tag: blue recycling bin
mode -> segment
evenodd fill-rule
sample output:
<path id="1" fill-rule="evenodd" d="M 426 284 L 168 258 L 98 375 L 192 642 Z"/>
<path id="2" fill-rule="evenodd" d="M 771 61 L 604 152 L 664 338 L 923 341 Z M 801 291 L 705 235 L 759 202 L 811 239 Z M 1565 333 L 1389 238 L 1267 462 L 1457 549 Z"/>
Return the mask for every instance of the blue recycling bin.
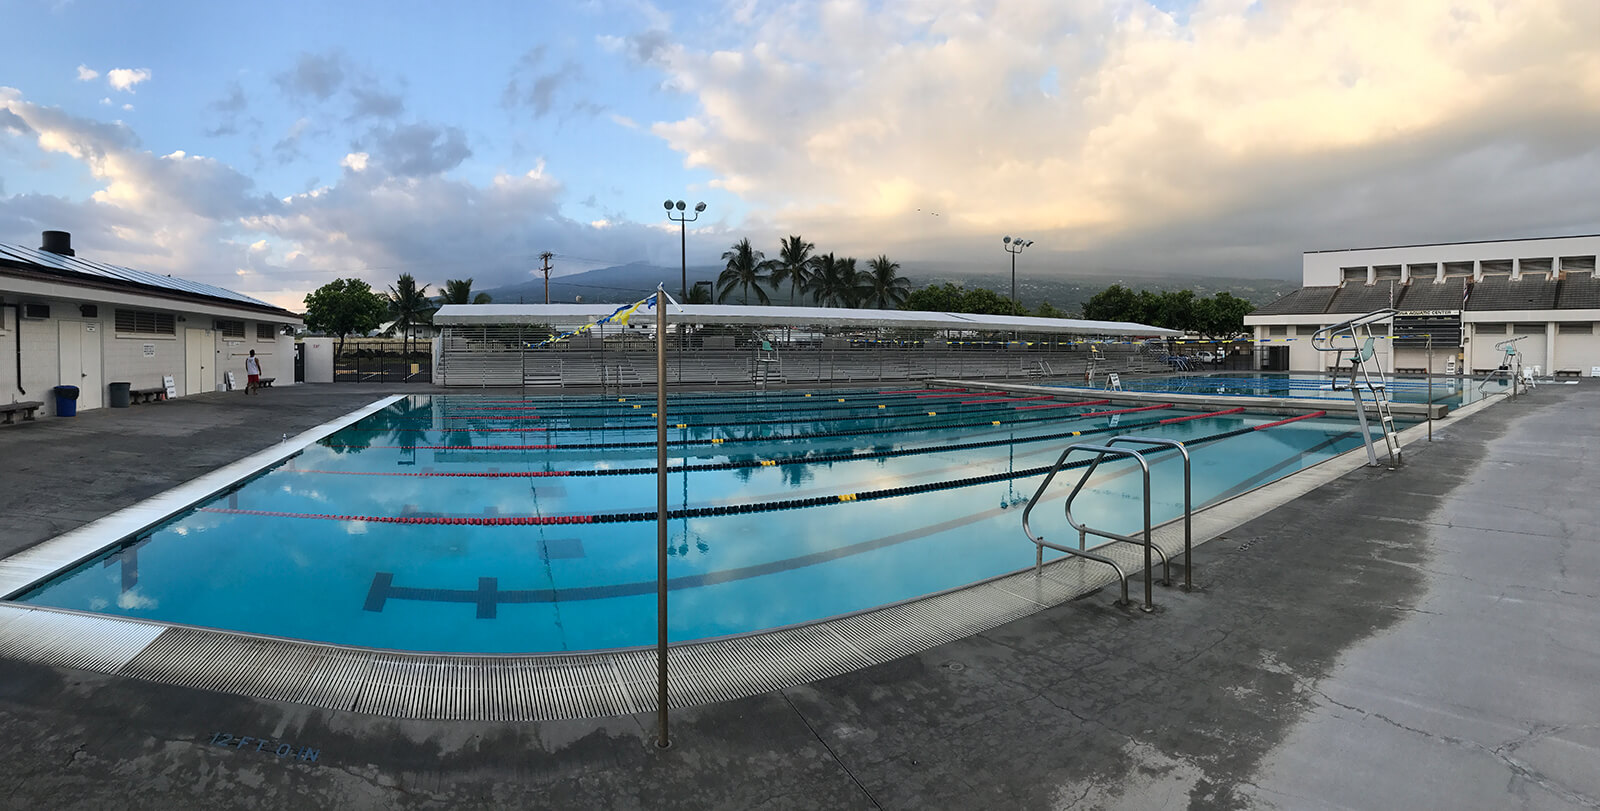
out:
<path id="1" fill-rule="evenodd" d="M 74 417 L 76 413 L 76 407 L 80 392 L 79 387 L 67 385 L 54 387 L 56 403 L 56 417 Z"/>

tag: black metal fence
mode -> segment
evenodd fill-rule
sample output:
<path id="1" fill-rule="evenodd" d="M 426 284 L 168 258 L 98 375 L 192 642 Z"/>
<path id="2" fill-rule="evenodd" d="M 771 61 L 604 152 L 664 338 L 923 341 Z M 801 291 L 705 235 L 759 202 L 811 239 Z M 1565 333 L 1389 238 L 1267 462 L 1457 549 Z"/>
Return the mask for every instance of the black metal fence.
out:
<path id="1" fill-rule="evenodd" d="M 431 345 L 427 339 L 408 342 L 397 340 L 376 340 L 347 341 L 334 363 L 334 382 L 432 383 Z"/>

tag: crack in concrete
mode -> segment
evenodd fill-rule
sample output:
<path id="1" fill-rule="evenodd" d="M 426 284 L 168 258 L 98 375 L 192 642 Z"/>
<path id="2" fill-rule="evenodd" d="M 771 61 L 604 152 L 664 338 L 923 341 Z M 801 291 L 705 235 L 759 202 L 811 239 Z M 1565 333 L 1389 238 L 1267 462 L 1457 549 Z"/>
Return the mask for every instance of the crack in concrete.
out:
<path id="1" fill-rule="evenodd" d="M 832 747 L 827 742 L 805 716 L 789 695 L 789 689 L 777 691 L 802 723 L 838 766 L 850 779 L 861 793 L 873 806 L 881 811 L 883 807 Z"/>
<path id="2" fill-rule="evenodd" d="M 1574 727 L 1555 727 L 1541 732 L 1535 731 L 1509 742 L 1492 748 L 1476 741 L 1435 733 L 1400 722 L 1385 715 L 1336 700 L 1320 689 L 1313 688 L 1315 693 L 1329 703 L 1356 713 L 1363 718 L 1373 718 L 1401 730 L 1468 751 L 1487 755 L 1501 762 L 1517 776 L 1571 802 L 1590 808 L 1600 809 L 1600 800 L 1568 787 L 1538 771 L 1530 765 L 1512 758 L 1506 751 Z"/>

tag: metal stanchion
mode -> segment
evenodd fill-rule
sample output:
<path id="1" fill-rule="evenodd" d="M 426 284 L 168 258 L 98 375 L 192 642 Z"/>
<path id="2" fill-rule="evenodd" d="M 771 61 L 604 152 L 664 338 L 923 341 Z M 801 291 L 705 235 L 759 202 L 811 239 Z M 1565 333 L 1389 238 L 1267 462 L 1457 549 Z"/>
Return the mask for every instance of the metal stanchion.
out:
<path id="1" fill-rule="evenodd" d="M 657 746 L 664 749 L 670 746 L 669 731 L 667 585 L 668 535 L 667 512 L 666 367 L 665 356 L 666 334 L 666 297 L 659 286 L 655 296 L 655 305 L 657 312 L 657 473 L 658 619 L 658 733 Z"/>

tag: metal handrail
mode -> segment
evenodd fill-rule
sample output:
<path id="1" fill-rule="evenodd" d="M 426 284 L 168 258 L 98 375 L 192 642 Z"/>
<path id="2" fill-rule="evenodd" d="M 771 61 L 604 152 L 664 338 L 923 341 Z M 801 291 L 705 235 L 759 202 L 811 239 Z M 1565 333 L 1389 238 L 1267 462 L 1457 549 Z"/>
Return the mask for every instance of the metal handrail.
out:
<path id="1" fill-rule="evenodd" d="M 1153 612 L 1152 583 L 1151 501 L 1150 465 L 1138 451 L 1083 443 L 1067 446 L 1056 461 L 1023 511 L 1022 522 L 1024 533 L 1037 546 L 1036 571 L 1042 568 L 1043 548 L 1048 547 L 1069 555 L 1079 556 L 1109 565 L 1117 572 L 1121 585 L 1121 604 L 1129 604 L 1127 575 L 1115 561 L 1080 548 L 1076 549 L 1046 541 L 1042 535 L 1035 535 L 1031 530 L 1030 515 L 1069 456 L 1076 451 L 1091 452 L 1097 454 L 1065 501 L 1064 510 L 1068 523 L 1080 532 L 1080 545 L 1085 535 L 1091 534 L 1111 540 L 1143 545 L 1145 549 L 1145 597 L 1142 611 Z M 1144 510 L 1144 542 L 1133 537 L 1091 528 L 1075 520 L 1072 514 L 1072 503 L 1102 461 L 1108 457 L 1133 459 L 1140 465 L 1143 478 Z"/>
<path id="2" fill-rule="evenodd" d="M 1121 435 L 1111 439 L 1105 445 L 1113 446 L 1119 443 L 1133 443 L 1178 450 L 1182 457 L 1184 468 L 1184 538 L 1185 582 L 1183 587 L 1185 591 L 1192 591 L 1192 493 L 1192 468 L 1190 455 L 1185 445 L 1180 441 L 1168 439 L 1148 438 L 1129 435 Z M 1171 586 L 1170 568 L 1165 568 L 1164 572 L 1165 578 L 1163 585 Z M 1163 555 L 1164 566 L 1168 563 Z"/>
<path id="3" fill-rule="evenodd" d="M 1326 345 L 1328 339 L 1341 332 L 1350 331 L 1354 339 L 1353 329 L 1358 326 L 1363 326 L 1392 318 L 1397 314 L 1397 310 L 1393 308 L 1382 308 L 1330 326 L 1324 327 L 1314 332 L 1311 338 L 1312 347 L 1320 351 L 1342 351 L 1349 348 L 1334 347 Z"/>

